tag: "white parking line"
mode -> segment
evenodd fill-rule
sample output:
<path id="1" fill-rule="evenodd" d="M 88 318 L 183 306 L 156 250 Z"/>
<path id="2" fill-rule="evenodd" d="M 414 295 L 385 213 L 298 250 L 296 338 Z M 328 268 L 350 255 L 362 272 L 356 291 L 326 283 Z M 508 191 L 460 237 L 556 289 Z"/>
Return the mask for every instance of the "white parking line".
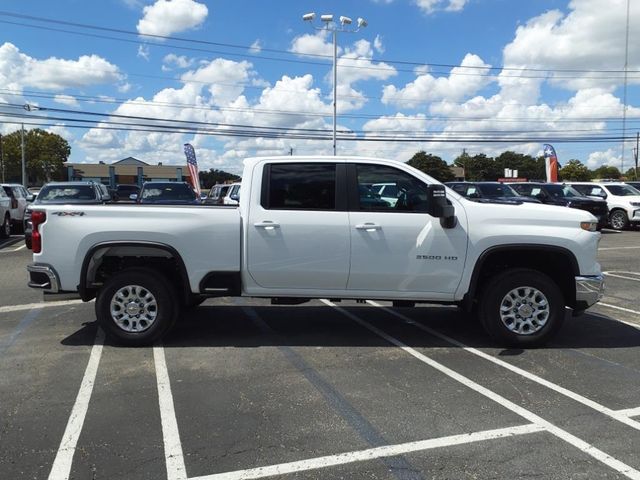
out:
<path id="1" fill-rule="evenodd" d="M 51 470 L 48 479 L 51 480 L 66 480 L 69 478 L 73 457 L 82 428 L 91 396 L 103 348 L 104 338 L 102 330 L 98 329 L 81 385 L 58 450 Z"/>
<path id="2" fill-rule="evenodd" d="M 625 415 L 629 417 L 631 417 L 640 416 L 640 407 L 636 407 L 638 408 L 633 408 L 621 410 L 618 410 L 617 413 L 621 415 Z"/>
<path id="3" fill-rule="evenodd" d="M 608 272 L 603 272 L 603 273 L 606 277 L 607 276 L 640 282 L 640 277 L 634 277 L 628 275 L 640 275 L 640 274 L 634 272 L 614 271 Z M 626 275 L 620 275 L 621 273 Z"/>
<path id="4" fill-rule="evenodd" d="M 168 480 L 184 480 L 187 478 L 186 471 L 173 400 L 163 347 L 158 345 L 153 347 L 161 419 L 167 475 Z"/>
<path id="5" fill-rule="evenodd" d="M 640 311 L 630 309 L 609 304 L 605 303 L 599 302 L 595 305 L 605 307 L 638 315 L 640 315 Z M 640 324 L 638 324 L 621 320 L 615 319 L 618 321 L 637 328 L 640 328 Z"/>
<path id="6" fill-rule="evenodd" d="M 406 316 L 392 310 L 372 301 L 368 301 L 369 304 L 381 308 L 392 315 L 424 331 L 466 351 L 484 359 L 550 389 L 555 391 L 571 399 L 597 411 L 640 431 L 640 422 L 630 419 L 627 415 L 623 415 L 581 395 L 549 381 L 529 372 L 472 347 L 419 323 Z"/>
<path id="7" fill-rule="evenodd" d="M 60 301 L 44 302 L 16 305 L 4 306 L 0 307 L 0 313 L 7 313 L 25 310 L 29 310 L 35 308 L 42 308 L 55 307 L 78 304 L 83 303 L 83 301 L 79 299 L 75 300 L 68 300 Z"/>
<path id="8" fill-rule="evenodd" d="M 640 480 L 640 472 L 600 450 L 583 440 L 547 421 L 530 411 L 512 402 L 506 398 L 494 392 L 428 357 L 351 313 L 327 300 L 322 299 L 322 302 L 336 309 L 346 316 L 362 326 L 400 348 L 417 359 L 482 395 L 492 400 L 507 409 L 519 415 L 529 421 L 544 428 L 552 434 L 627 477 L 636 480 Z"/>
<path id="9" fill-rule="evenodd" d="M 263 478 L 269 476 L 289 474 L 351 463 L 371 460 L 449 446 L 460 445 L 475 442 L 509 437 L 537 432 L 546 431 L 543 427 L 533 424 L 464 434 L 372 448 L 358 451 L 348 452 L 286 463 L 236 471 L 227 472 L 190 478 L 189 480 L 242 480 Z"/>

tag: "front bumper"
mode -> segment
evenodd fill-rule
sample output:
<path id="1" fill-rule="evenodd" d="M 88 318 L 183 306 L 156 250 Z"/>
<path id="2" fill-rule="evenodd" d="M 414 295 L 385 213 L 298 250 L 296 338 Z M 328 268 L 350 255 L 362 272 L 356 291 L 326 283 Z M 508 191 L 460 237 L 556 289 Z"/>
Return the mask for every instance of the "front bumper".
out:
<path id="1" fill-rule="evenodd" d="M 600 275 L 590 276 L 575 276 L 576 294 L 576 305 L 575 310 L 581 311 L 588 308 L 597 302 L 602 298 L 605 288 L 604 277 L 601 273 Z"/>
<path id="2" fill-rule="evenodd" d="M 51 266 L 44 264 L 30 264 L 26 267 L 29 273 L 29 279 L 28 286 L 32 288 L 41 289 L 48 293 L 58 293 L 60 290 L 60 285 L 57 273 L 55 271 Z"/>

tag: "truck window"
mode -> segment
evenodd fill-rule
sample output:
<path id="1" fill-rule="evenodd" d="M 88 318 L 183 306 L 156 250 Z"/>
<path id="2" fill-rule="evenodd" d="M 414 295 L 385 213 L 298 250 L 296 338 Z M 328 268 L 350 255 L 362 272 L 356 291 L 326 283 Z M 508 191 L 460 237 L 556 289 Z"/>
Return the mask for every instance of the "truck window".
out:
<path id="1" fill-rule="evenodd" d="M 267 166 L 268 181 L 267 186 L 268 191 L 266 196 L 263 196 L 261 203 L 265 209 L 335 210 L 336 204 L 336 164 L 308 163 L 288 163 L 286 164 L 274 164 Z"/>
<path id="2" fill-rule="evenodd" d="M 381 165 L 374 165 L 356 164 L 359 199 L 359 210 L 372 211 L 390 211 L 427 212 L 427 189 L 424 183 L 407 173 L 392 167 Z M 382 184 L 390 187 L 387 195 L 387 187 L 381 196 L 368 186 Z"/>

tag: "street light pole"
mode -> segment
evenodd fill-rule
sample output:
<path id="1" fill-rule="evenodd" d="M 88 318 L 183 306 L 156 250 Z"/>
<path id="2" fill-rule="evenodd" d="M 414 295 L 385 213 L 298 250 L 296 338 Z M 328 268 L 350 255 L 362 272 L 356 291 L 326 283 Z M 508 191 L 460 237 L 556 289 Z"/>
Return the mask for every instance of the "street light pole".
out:
<path id="1" fill-rule="evenodd" d="M 24 133 L 24 124 L 22 124 L 21 127 L 21 157 L 22 179 L 22 184 L 25 188 L 27 187 L 26 180 L 26 171 L 25 156 Z"/>
<path id="2" fill-rule="evenodd" d="M 316 15 L 314 12 L 303 15 L 303 21 L 307 21 L 311 23 L 312 27 L 317 30 L 326 30 L 332 32 L 333 48 L 333 131 L 332 135 L 333 147 L 333 155 L 336 156 L 337 144 L 336 132 L 337 128 L 337 32 L 355 33 L 367 26 L 367 22 L 362 18 L 357 18 L 357 28 L 350 30 L 345 27 L 353 22 L 350 17 L 339 16 L 339 24 L 333 21 L 333 14 L 321 15 L 321 20 L 325 23 L 324 27 L 317 27 L 312 23 Z"/>

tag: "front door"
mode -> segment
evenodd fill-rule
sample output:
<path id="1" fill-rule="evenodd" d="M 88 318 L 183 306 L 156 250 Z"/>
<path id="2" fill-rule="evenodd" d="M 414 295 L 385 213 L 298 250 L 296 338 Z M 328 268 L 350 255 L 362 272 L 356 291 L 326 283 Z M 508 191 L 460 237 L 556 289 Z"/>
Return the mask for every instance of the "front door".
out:
<path id="1" fill-rule="evenodd" d="M 356 164 L 347 166 L 350 170 L 350 185 L 357 181 L 357 187 L 351 188 L 358 193 L 350 196 L 351 257 L 348 290 L 384 292 L 426 293 L 453 294 L 458 287 L 464 266 L 467 246 L 466 220 L 462 211 L 457 212 L 459 220 L 455 228 L 445 229 L 440 225 L 440 219 L 427 215 L 427 188 L 424 182 L 411 174 L 398 168 L 385 165 Z M 378 195 L 372 187 L 377 184 L 394 185 L 398 197 L 391 199 Z"/>

